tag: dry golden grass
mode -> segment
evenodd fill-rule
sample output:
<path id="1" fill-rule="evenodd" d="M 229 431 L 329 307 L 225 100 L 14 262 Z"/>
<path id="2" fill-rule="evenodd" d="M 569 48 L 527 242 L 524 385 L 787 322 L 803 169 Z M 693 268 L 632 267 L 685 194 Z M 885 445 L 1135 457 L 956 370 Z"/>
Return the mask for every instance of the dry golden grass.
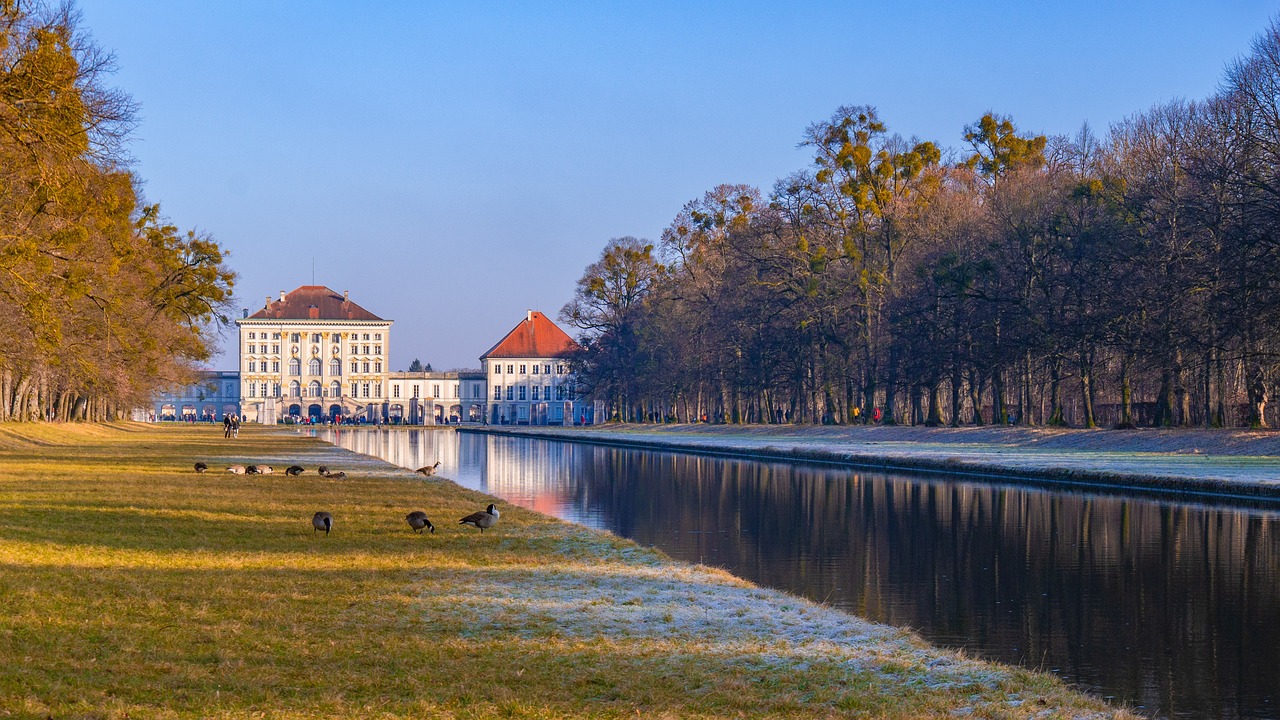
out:
<path id="1" fill-rule="evenodd" d="M 982 663 L 928 647 L 908 633 L 878 626 L 706 569 L 684 565 L 626 541 L 505 505 L 499 526 L 483 534 L 457 525 L 456 519 L 487 504 L 490 498 L 274 428 L 245 427 L 238 442 L 223 440 L 220 427 L 152 427 L 122 424 L 106 426 L 0 426 L 0 717 L 64 718 L 381 717 L 908 717 L 970 713 L 975 717 L 1108 716 L 1115 711 L 1043 675 Z M 412 534 L 402 517 L 413 508 L 426 510 L 438 528 L 435 535 Z M 273 464 L 275 476 L 240 476 L 221 472 L 229 463 Z M 309 518 L 323 508 L 336 518 L 333 535 L 314 534 Z M 347 471 L 345 480 L 320 479 L 313 471 L 321 463 Z M 281 470 L 296 461 L 309 471 L 299 478 L 285 477 Z M 190 469 L 196 459 L 210 463 L 209 474 Z"/>

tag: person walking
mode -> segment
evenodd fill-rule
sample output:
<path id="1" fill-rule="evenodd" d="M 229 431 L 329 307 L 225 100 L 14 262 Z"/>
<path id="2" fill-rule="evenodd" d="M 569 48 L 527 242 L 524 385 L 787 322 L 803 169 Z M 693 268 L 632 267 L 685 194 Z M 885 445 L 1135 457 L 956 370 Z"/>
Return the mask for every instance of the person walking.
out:
<path id="1" fill-rule="evenodd" d="M 238 438 L 238 434 L 240 427 L 240 417 L 236 414 L 232 415 L 231 429 L 233 438 Z"/>
<path id="2" fill-rule="evenodd" d="M 231 433 L 232 425 L 231 414 L 224 414 L 223 424 L 224 426 L 224 438 L 231 438 Z"/>

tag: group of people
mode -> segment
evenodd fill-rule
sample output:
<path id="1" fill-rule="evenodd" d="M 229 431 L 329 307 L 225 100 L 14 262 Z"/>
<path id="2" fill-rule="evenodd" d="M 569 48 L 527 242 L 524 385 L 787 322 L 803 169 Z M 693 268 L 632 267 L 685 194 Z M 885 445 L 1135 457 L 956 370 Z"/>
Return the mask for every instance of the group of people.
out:
<path id="1" fill-rule="evenodd" d="M 223 423 L 224 427 L 224 438 L 238 438 L 238 434 L 240 427 L 240 417 L 234 413 L 229 413 L 224 415 Z"/>

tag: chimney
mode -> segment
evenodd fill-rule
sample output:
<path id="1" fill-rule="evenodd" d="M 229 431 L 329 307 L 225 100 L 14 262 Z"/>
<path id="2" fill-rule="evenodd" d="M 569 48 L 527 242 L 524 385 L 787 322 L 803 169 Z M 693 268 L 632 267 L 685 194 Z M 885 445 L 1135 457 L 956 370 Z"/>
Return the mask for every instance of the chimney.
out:
<path id="1" fill-rule="evenodd" d="M 319 319 L 319 310 L 318 306 L 314 305 L 310 305 L 308 308 L 308 315 L 309 319 Z"/>
<path id="2" fill-rule="evenodd" d="M 344 303 L 349 302 L 349 292 L 346 290 L 344 290 Z"/>
<path id="3" fill-rule="evenodd" d="M 528 322 L 532 322 L 532 316 L 533 312 L 530 308 L 528 311 L 527 309 L 527 320 Z"/>
<path id="4" fill-rule="evenodd" d="M 249 312 L 248 308 L 242 308 L 242 318 L 247 319 L 249 315 Z"/>
<path id="5" fill-rule="evenodd" d="M 268 308 L 271 302 L 271 298 L 270 296 L 266 296 L 266 298 L 264 308 Z"/>
<path id="6" fill-rule="evenodd" d="M 286 293 L 283 289 L 280 292 L 280 301 L 283 302 L 285 301 Z"/>

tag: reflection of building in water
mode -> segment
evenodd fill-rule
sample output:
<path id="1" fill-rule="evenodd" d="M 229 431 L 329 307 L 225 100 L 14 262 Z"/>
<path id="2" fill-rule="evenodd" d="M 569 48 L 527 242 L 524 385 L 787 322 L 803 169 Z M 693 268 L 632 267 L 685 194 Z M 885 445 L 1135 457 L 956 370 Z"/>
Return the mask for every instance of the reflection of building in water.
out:
<path id="1" fill-rule="evenodd" d="M 239 373 L 232 371 L 207 371 L 202 373 L 200 381 L 172 392 L 159 395 L 153 402 L 152 415 L 148 418 L 138 417 L 135 412 L 135 420 L 180 421 L 221 421 L 226 414 L 240 414 Z"/>
<path id="2" fill-rule="evenodd" d="M 590 454 L 595 448 L 564 443 L 547 443 L 546 451 L 533 454 L 518 452 L 521 439 L 486 435 L 482 440 L 486 458 L 486 474 L 487 486 L 484 491 L 549 515 L 562 516 L 564 507 L 577 503 L 587 503 L 590 498 L 585 486 L 576 479 L 571 471 L 583 452 Z"/>

